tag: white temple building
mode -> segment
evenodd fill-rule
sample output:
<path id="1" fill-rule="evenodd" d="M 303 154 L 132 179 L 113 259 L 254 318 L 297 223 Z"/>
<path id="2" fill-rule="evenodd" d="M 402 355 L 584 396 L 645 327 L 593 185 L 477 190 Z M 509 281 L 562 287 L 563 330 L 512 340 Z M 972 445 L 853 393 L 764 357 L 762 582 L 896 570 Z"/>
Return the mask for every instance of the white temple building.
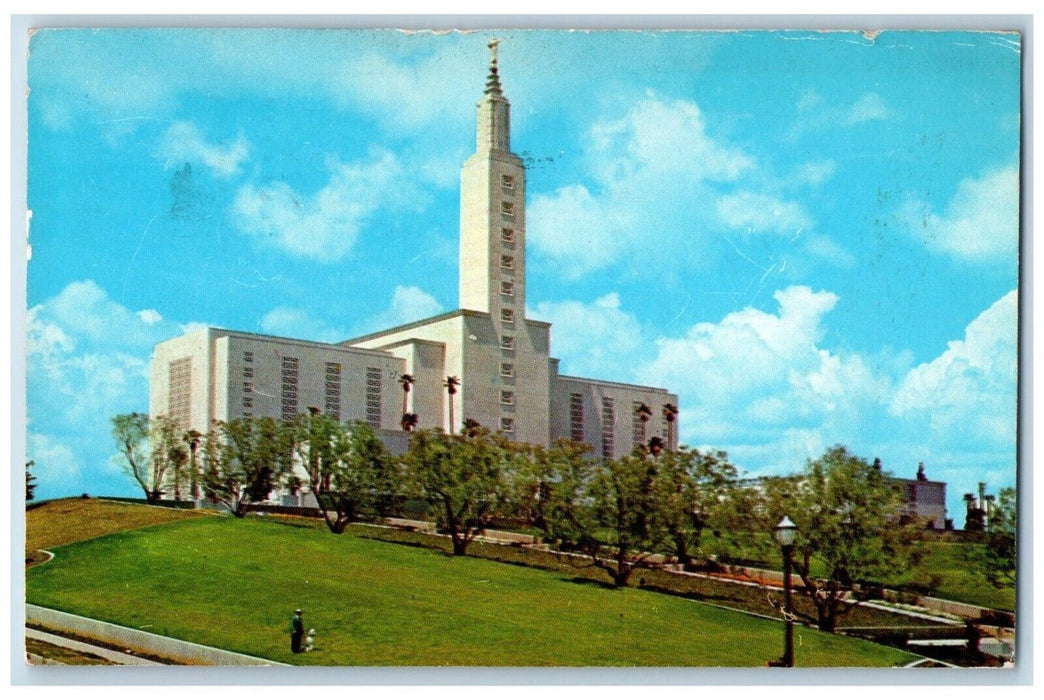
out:
<path id="1" fill-rule="evenodd" d="M 455 433 L 468 418 L 519 441 L 546 446 L 560 437 L 586 442 L 598 456 L 620 457 L 657 435 L 671 448 L 677 447 L 678 426 L 664 416 L 664 406 L 677 407 L 678 397 L 665 389 L 560 375 L 556 358 L 551 357 L 551 324 L 526 318 L 526 172 L 523 162 L 510 149 L 510 105 L 501 88 L 494 42 L 486 88 L 477 108 L 476 152 L 463 164 L 461 175 L 459 310 L 334 344 L 207 328 L 156 344 L 151 365 L 150 416 L 168 416 L 182 430 L 206 431 L 214 420 L 225 421 L 250 415 L 285 418 L 314 409 L 346 421 L 363 421 L 374 427 L 394 451 L 404 450 L 403 413 L 417 414 L 417 428 L 440 428 Z M 458 392 L 451 396 L 445 385 L 448 376 L 459 378 Z M 399 380 L 408 373 L 415 381 L 405 394 Z M 635 411 L 643 405 L 651 409 L 651 416 Z"/>

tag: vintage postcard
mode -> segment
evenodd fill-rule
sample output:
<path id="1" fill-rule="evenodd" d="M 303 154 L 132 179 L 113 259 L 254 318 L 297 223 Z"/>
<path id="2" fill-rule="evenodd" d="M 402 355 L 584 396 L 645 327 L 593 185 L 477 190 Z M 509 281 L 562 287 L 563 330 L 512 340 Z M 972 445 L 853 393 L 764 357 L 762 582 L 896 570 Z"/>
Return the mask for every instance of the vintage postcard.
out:
<path id="1" fill-rule="evenodd" d="M 28 230 L 25 640 L 28 664 L 194 666 L 792 668 L 1010 668 L 1016 665 L 1016 520 L 1023 35 L 1016 31 L 656 31 L 106 28 L 33 30 L 28 51 Z"/>

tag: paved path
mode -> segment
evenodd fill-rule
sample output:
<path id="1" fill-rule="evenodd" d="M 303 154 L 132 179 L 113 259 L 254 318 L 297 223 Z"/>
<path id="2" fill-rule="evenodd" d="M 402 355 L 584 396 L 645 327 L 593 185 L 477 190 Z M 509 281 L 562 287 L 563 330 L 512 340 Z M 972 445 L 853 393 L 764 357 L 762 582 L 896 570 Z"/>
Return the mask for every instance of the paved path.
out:
<path id="1" fill-rule="evenodd" d="M 147 659 L 70 639 L 27 627 L 25 631 L 26 637 L 49 643 L 58 646 L 98 656 L 117 664 L 131 666 L 163 666 L 164 664 Z"/>

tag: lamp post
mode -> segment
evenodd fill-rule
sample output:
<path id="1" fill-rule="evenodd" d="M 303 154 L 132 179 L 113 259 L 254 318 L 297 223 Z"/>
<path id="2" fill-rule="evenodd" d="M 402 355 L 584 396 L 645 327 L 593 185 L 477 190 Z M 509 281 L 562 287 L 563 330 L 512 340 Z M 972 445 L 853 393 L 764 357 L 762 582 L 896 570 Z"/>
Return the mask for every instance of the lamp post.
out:
<path id="1" fill-rule="evenodd" d="M 793 544 L 797 526 L 785 515 L 775 529 L 775 537 L 781 546 L 784 563 L 784 587 L 785 603 L 784 608 L 785 630 L 785 643 L 783 657 L 777 662 L 770 662 L 770 665 L 789 668 L 794 666 L 793 643 L 793 626 L 791 580 Z"/>

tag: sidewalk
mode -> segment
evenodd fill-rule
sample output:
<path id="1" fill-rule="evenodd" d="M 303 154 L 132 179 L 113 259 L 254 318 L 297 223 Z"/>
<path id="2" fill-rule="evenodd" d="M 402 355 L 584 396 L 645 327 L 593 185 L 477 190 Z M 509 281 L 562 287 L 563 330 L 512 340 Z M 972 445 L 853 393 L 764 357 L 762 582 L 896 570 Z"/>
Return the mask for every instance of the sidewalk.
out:
<path id="1" fill-rule="evenodd" d="M 49 643 L 54 645 L 104 658 L 116 664 L 130 666 L 163 666 L 164 664 L 132 655 L 74 640 L 26 627 L 25 632 L 26 637 Z"/>

